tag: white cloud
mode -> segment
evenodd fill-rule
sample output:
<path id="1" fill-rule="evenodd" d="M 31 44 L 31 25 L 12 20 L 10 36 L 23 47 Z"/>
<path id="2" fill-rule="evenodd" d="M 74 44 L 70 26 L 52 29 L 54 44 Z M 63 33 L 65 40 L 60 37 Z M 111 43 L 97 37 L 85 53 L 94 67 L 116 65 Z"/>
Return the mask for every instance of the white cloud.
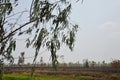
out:
<path id="1" fill-rule="evenodd" d="M 110 37 L 115 38 L 120 38 L 120 32 L 112 32 L 110 35 Z"/>
<path id="2" fill-rule="evenodd" d="M 98 27 L 100 28 L 98 29 L 108 29 L 106 30 L 110 29 L 117 30 L 115 29 L 120 29 L 120 22 L 116 22 L 110 21 L 105 23 L 104 23 Z"/>
<path id="3" fill-rule="evenodd" d="M 110 21 L 105 23 L 104 23 L 97 28 L 101 31 L 99 32 L 104 33 L 102 34 L 106 35 L 106 37 L 113 38 L 120 38 L 120 22 Z"/>

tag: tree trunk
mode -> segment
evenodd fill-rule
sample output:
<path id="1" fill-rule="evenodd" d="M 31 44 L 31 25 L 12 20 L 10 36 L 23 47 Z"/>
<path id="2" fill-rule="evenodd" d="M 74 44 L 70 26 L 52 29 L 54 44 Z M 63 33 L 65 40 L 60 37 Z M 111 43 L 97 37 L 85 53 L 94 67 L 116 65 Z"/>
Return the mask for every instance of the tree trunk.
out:
<path id="1" fill-rule="evenodd" d="M 4 61 L 0 60 L 0 80 L 2 80 L 3 74 L 3 62 Z"/>

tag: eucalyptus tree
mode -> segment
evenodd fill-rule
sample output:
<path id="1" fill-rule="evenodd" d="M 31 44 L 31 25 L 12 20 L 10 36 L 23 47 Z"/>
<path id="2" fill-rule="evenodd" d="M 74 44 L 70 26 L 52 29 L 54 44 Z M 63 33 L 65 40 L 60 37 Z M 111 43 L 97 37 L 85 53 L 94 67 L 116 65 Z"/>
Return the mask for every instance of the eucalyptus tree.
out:
<path id="1" fill-rule="evenodd" d="M 7 22 L 7 18 L 11 13 L 13 8 L 12 7 L 12 2 L 11 4 L 10 0 L 0 0 L 0 80 L 2 80 L 3 68 L 3 60 L 6 59 L 11 61 L 12 63 L 13 57 L 11 55 L 12 51 L 15 50 L 15 44 L 16 42 L 13 38 L 13 37 L 15 33 L 11 33 L 10 35 L 10 33 L 12 30 L 13 26 L 7 25 L 9 22 Z M 16 1 L 14 1 L 15 5 L 17 4 Z"/>
<path id="2" fill-rule="evenodd" d="M 25 11 L 20 12 L 18 13 L 14 13 L 14 9 L 20 4 L 17 2 L 21 0 L 0 0 L 0 56 L 1 60 L 0 60 L 2 63 L 2 59 L 6 59 L 12 62 L 14 59 L 11 53 L 15 50 L 16 46 L 16 40 L 15 36 L 27 35 L 30 36 L 31 34 L 35 36 L 32 39 L 29 37 L 26 38 L 26 46 L 28 49 L 31 45 L 35 50 L 35 56 L 33 62 L 34 64 L 41 47 L 47 48 L 51 53 L 52 61 L 53 66 L 55 67 L 58 63 L 56 54 L 59 49 L 60 49 L 61 45 L 65 45 L 64 44 L 68 46 L 70 50 L 73 50 L 75 38 L 75 35 L 77 31 L 78 27 L 79 26 L 70 22 L 70 16 L 72 4 L 72 1 L 70 0 L 29 0 L 31 1 L 29 9 L 26 11 L 29 15 L 25 17 L 23 17 L 27 19 L 23 22 L 25 23 L 20 24 L 18 20 L 21 19 L 21 15 L 24 14 Z M 17 19 L 15 21 L 11 21 L 13 17 Z M 16 14 L 21 14 L 18 16 L 16 16 Z"/>

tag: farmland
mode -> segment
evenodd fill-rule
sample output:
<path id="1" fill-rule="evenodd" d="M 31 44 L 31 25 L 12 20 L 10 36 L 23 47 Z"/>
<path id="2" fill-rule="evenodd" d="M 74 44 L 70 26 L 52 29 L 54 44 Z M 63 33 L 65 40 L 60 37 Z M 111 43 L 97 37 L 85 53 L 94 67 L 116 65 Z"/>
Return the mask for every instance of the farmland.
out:
<path id="1" fill-rule="evenodd" d="M 41 69 L 43 70 L 35 69 L 35 71 L 34 76 L 32 80 L 120 80 L 120 74 L 119 72 L 115 73 L 117 72 L 108 72 L 92 71 L 86 71 L 88 70 L 84 71 L 76 70 L 78 71 L 74 70 L 69 70 L 71 71 L 67 70 L 60 70 L 56 71 L 52 70 Z M 27 80 L 31 77 L 29 76 L 31 72 L 31 70 L 29 69 L 13 69 L 5 71 L 5 76 L 4 74 L 3 80 Z"/>
<path id="2" fill-rule="evenodd" d="M 88 71 L 101 72 L 111 72 L 120 73 L 120 68 L 108 67 L 91 67 L 87 68 L 85 67 L 76 66 L 72 67 L 57 67 L 57 70 L 60 71 L 78 71 L 76 72 L 83 71 Z M 29 70 L 33 67 L 31 66 L 25 66 L 21 67 L 17 66 L 13 66 L 9 67 L 5 67 L 5 69 L 4 67 L 5 71 L 12 71 L 21 70 L 19 71 Z M 51 71 L 55 69 L 52 67 L 34 67 L 36 71 L 37 70 L 46 70 Z"/>
<path id="3" fill-rule="evenodd" d="M 92 64 L 92 66 L 88 66 L 74 65 L 64 65 L 57 67 L 57 71 L 55 71 L 55 69 L 51 66 L 46 65 L 42 66 L 39 64 L 38 63 L 35 67 L 34 65 L 34 75 L 32 79 L 33 80 L 120 80 L 120 69 L 119 65 L 115 63 L 116 64 L 110 65 L 111 64 L 106 65 L 98 66 L 97 64 L 93 66 Z M 6 66 L 8 65 L 4 66 L 4 75 L 3 80 L 31 80 L 30 76 L 31 72 L 31 69 L 33 69 L 33 65 L 21 65 L 23 66 L 13 65 Z"/>
<path id="4" fill-rule="evenodd" d="M 119 80 L 120 78 L 120 74 L 116 73 L 118 74 L 114 73 L 106 73 L 92 72 L 80 72 L 79 75 L 75 75 L 77 74 L 74 72 L 68 75 L 60 75 L 46 74 L 35 74 L 35 77 L 34 75 L 33 80 Z M 13 74 L 5 74 L 3 78 L 3 80 L 28 80 L 30 78 L 28 74 L 25 74 L 25 73 L 21 75 L 19 73 L 15 73 Z"/>

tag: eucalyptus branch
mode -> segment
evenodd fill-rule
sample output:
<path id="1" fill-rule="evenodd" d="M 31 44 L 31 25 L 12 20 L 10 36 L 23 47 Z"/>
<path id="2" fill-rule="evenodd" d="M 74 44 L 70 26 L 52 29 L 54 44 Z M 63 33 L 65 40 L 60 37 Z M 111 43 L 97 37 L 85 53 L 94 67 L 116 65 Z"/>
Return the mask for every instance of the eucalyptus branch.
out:
<path id="1" fill-rule="evenodd" d="M 30 8 L 30 15 L 31 17 L 32 8 L 34 1 L 35 0 L 32 0 L 32 2 Z"/>
<path id="2" fill-rule="evenodd" d="M 11 3 L 0 3 L 0 5 L 9 5 Z"/>
<path id="3" fill-rule="evenodd" d="M 2 42 L 4 40 L 13 34 L 17 31 L 29 24 L 37 20 L 32 20 L 28 22 L 27 22 L 18 28 L 14 30 L 2 39 Z"/>

